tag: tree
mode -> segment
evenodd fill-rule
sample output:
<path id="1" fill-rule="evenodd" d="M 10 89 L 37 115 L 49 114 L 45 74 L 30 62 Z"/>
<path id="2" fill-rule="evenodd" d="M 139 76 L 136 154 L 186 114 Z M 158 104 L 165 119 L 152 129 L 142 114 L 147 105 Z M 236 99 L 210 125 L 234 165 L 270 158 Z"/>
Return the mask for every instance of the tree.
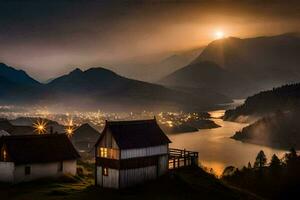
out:
<path id="1" fill-rule="evenodd" d="M 256 168 L 260 168 L 260 169 L 264 167 L 266 165 L 267 161 L 267 159 L 264 152 L 261 150 L 258 154 L 255 161 L 254 166 Z"/>
<path id="2" fill-rule="evenodd" d="M 295 149 L 293 148 L 291 148 L 288 154 L 287 152 L 285 155 L 285 160 L 287 164 L 292 161 L 296 160 L 297 158 L 297 153 Z"/>
<path id="3" fill-rule="evenodd" d="M 233 166 L 229 166 L 225 168 L 222 174 L 222 177 L 231 176 L 236 172 L 236 168 Z"/>
<path id="4" fill-rule="evenodd" d="M 251 169 L 252 167 L 250 162 L 248 162 L 248 169 Z"/>
<path id="5" fill-rule="evenodd" d="M 270 164 L 270 168 L 273 172 L 278 171 L 281 167 L 281 162 L 279 158 L 278 158 L 276 154 L 275 153 L 272 157 Z"/>

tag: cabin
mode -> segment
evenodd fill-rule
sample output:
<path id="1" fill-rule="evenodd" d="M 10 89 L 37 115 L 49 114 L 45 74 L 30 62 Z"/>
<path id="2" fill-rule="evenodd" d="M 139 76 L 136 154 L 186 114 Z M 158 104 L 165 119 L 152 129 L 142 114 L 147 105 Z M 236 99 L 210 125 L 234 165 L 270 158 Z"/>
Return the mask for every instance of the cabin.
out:
<path id="1" fill-rule="evenodd" d="M 8 136 L 4 136 L 0 137 L 0 182 L 18 183 L 19 182 L 30 181 L 41 178 L 56 177 L 66 174 L 75 175 L 77 168 L 77 160 L 80 156 L 79 155 L 68 138 L 65 134 L 45 134 L 43 135 L 30 135 Z"/>
<path id="2" fill-rule="evenodd" d="M 93 156 L 93 151 L 95 144 L 98 139 L 100 135 L 100 131 L 99 133 L 97 130 L 87 123 L 86 123 L 84 124 L 83 124 L 77 128 L 75 130 L 72 136 L 71 140 L 73 143 L 75 147 L 80 153 L 84 152 L 88 152 L 89 153 Z"/>
<path id="3" fill-rule="evenodd" d="M 98 186 L 108 188 L 116 188 L 116 189 L 129 187 L 146 181 L 155 179 L 168 171 L 168 162 L 169 144 L 171 142 L 158 125 L 155 119 L 150 120 L 128 121 L 107 121 L 103 131 L 95 146 L 95 155 L 96 161 L 95 174 L 95 184 Z"/>

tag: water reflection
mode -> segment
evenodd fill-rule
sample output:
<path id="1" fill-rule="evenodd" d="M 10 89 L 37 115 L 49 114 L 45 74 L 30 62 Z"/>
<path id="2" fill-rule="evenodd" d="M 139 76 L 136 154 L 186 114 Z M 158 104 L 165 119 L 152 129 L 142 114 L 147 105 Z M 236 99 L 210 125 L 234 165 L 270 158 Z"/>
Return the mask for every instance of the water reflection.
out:
<path id="1" fill-rule="evenodd" d="M 191 133 L 187 133 L 169 136 L 173 143 L 170 146 L 173 148 L 186 148 L 187 150 L 198 151 L 199 153 L 199 162 L 203 165 L 208 168 L 212 168 L 217 175 L 221 174 L 226 166 L 233 165 L 237 167 L 241 167 L 248 164 L 249 160 L 253 165 L 253 163 L 257 154 L 260 150 L 264 151 L 269 160 L 274 153 L 281 157 L 282 157 L 285 151 L 280 150 L 259 145 L 244 143 L 229 138 L 236 132 L 248 124 L 244 124 L 231 122 L 227 122 L 220 119 L 213 119 L 216 123 L 222 126 L 221 128 L 200 130 L 197 132 Z M 213 117 L 218 117 L 224 113 L 224 110 L 212 111 L 211 113 Z"/>

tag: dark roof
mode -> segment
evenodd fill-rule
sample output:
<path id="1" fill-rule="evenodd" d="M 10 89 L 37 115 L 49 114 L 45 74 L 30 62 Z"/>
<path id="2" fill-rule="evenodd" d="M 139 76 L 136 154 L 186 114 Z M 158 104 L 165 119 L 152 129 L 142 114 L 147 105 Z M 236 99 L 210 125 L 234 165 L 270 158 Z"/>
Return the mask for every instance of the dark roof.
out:
<path id="1" fill-rule="evenodd" d="M 75 130 L 72 139 L 73 139 L 77 141 L 93 141 L 95 144 L 100 135 L 100 132 L 99 132 L 90 125 L 88 123 L 84 123 L 86 124 L 83 124 Z"/>
<path id="2" fill-rule="evenodd" d="M 65 134 L 46 134 L 42 135 L 31 135 L 9 136 L 2 136 L 0 139 L 0 149 L 4 144 L 6 147 L 8 152 L 8 156 L 9 160 L 17 164 L 40 163 L 54 162 L 66 160 L 74 160 L 80 157 L 78 153 L 68 138 Z"/>
<path id="3" fill-rule="evenodd" d="M 98 141 L 100 142 L 104 134 L 103 134 L 106 130 L 110 130 L 116 142 L 120 149 L 145 148 L 143 147 L 157 146 L 167 144 L 172 142 L 169 139 L 158 125 L 155 119 L 149 120 L 127 121 L 106 121 L 106 125 L 100 138 Z"/>

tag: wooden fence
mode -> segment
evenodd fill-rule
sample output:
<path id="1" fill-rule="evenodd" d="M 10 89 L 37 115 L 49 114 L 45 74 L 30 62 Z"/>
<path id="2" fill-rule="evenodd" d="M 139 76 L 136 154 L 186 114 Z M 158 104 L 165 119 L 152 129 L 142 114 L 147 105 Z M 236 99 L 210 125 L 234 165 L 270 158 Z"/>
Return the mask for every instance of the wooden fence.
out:
<path id="1" fill-rule="evenodd" d="M 169 151 L 169 169 L 174 169 L 186 166 L 191 166 L 193 165 L 198 166 L 198 152 L 188 151 L 184 149 L 178 149 L 170 148 Z"/>

